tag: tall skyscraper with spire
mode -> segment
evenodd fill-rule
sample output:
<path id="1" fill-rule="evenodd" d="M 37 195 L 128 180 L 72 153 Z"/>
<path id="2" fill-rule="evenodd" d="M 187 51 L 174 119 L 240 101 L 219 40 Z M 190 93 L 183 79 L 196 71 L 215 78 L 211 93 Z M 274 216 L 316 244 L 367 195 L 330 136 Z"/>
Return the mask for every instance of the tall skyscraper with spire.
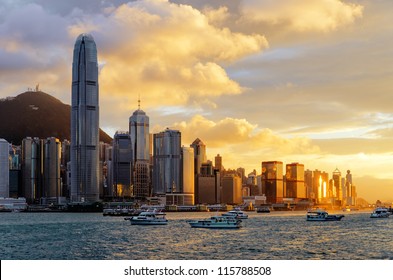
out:
<path id="1" fill-rule="evenodd" d="M 139 198 L 143 198 L 149 196 L 150 192 L 151 179 L 150 178 L 150 156 L 149 149 L 150 145 L 149 128 L 149 118 L 146 114 L 140 107 L 140 97 L 138 100 L 138 108 L 129 119 L 129 132 L 131 137 L 131 141 L 133 152 L 133 177 L 134 195 Z"/>
<path id="2" fill-rule="evenodd" d="M 99 188 L 98 184 L 99 172 L 99 95 L 98 74 L 97 51 L 96 45 L 93 37 L 89 34 L 80 34 L 76 40 L 74 47 L 72 73 L 72 102 L 71 125 L 71 201 L 76 202 L 88 201 L 93 202 L 99 200 Z"/>

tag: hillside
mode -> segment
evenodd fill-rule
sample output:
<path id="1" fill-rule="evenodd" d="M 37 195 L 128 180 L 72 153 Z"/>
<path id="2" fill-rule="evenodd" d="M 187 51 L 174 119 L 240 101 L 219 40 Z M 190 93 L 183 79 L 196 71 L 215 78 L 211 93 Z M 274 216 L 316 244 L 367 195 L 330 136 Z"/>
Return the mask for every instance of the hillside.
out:
<path id="1" fill-rule="evenodd" d="M 40 91 L 28 91 L 17 96 L 0 100 L 0 137 L 15 145 L 20 145 L 23 138 L 28 137 L 38 137 L 42 139 L 53 136 L 59 138 L 61 141 L 65 139 L 71 140 L 70 129 L 71 126 L 70 122 L 71 106 L 63 103 L 50 95 Z M 107 143 L 111 143 L 112 138 L 100 129 L 100 141 Z"/>

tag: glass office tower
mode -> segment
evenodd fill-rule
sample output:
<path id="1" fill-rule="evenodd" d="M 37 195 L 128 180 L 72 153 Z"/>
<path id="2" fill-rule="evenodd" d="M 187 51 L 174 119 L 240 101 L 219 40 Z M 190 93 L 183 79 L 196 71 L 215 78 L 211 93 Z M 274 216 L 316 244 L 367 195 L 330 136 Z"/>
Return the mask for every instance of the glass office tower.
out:
<path id="1" fill-rule="evenodd" d="M 99 153 L 99 97 L 98 74 L 97 51 L 95 42 L 93 38 L 90 34 L 80 34 L 77 39 L 74 46 L 72 73 L 72 102 L 71 125 L 71 201 L 76 202 L 81 202 L 88 201 L 93 202 L 99 200 L 99 188 L 98 184 L 99 172 L 99 163 L 98 159 Z"/>

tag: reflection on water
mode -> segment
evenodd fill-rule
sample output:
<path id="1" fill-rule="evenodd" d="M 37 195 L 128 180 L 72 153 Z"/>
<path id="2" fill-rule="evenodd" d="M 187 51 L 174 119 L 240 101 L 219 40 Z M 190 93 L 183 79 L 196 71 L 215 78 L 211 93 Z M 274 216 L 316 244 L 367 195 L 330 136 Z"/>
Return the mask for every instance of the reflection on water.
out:
<path id="1" fill-rule="evenodd" d="M 285 260 L 299 259 L 303 260 L 314 259 L 393 259 L 393 240 L 391 236 L 393 229 L 393 217 L 386 219 L 369 219 L 369 213 L 348 213 L 343 220 L 334 222 L 306 222 L 305 212 L 281 212 L 267 214 L 249 213 L 249 219 L 243 221 L 243 227 L 239 230 L 222 230 L 191 228 L 186 221 L 190 219 L 205 218 L 215 213 L 168 213 L 167 217 L 170 221 L 166 226 L 132 226 L 121 217 L 110 217 L 97 213 L 0 213 L 0 259 L 98 259 L 102 260 L 109 259 L 119 260 L 126 259 L 272 259 Z"/>

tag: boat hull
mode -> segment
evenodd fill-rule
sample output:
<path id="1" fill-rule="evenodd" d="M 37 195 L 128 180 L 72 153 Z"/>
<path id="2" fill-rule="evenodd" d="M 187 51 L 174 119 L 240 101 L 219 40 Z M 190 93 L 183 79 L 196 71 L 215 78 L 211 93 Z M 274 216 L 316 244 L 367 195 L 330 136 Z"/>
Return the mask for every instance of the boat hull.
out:
<path id="1" fill-rule="evenodd" d="M 199 222 L 189 222 L 190 226 L 193 228 L 202 228 L 219 229 L 237 229 L 241 228 L 241 225 L 239 224 L 216 224 L 206 223 L 206 224 Z"/>
<path id="2" fill-rule="evenodd" d="M 148 221 L 136 220 L 130 219 L 131 226 L 132 225 L 167 225 L 168 221 Z"/>
<path id="3" fill-rule="evenodd" d="M 345 216 L 343 215 L 330 215 L 326 217 L 320 217 L 322 218 L 316 217 L 318 218 L 314 217 L 307 217 L 307 221 L 339 221 Z"/>

